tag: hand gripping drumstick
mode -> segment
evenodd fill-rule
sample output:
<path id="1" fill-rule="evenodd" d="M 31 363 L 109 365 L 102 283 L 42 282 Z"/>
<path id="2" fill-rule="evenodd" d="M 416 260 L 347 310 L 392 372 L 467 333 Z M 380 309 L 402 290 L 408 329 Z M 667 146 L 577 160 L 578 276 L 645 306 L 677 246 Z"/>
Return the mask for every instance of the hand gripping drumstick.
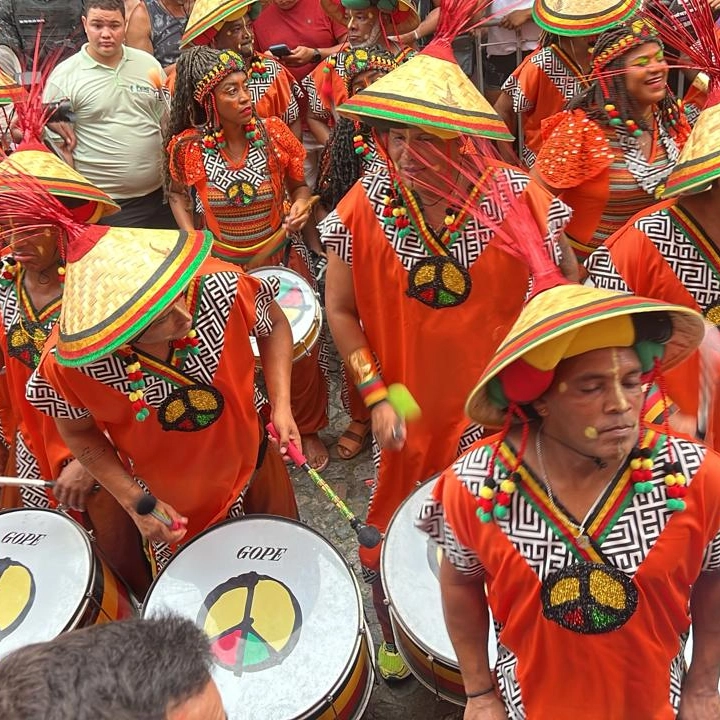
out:
<path id="1" fill-rule="evenodd" d="M 135 509 L 138 515 L 144 516 L 150 515 L 162 523 L 170 529 L 174 531 L 183 528 L 184 524 L 179 521 L 173 519 L 162 510 L 157 509 L 157 499 L 152 495 L 146 494 L 137 501 Z"/>
<path id="2" fill-rule="evenodd" d="M 310 466 L 306 458 L 302 453 L 293 443 L 289 442 L 287 448 L 287 454 L 294 463 L 305 471 L 313 481 L 324 493 L 350 525 L 356 533 L 360 544 L 365 547 L 370 548 L 376 547 L 382 540 L 382 535 L 376 527 L 367 525 L 354 515 L 343 501 L 320 475 L 317 471 Z M 268 422 L 266 429 L 271 437 L 278 441 L 279 436 L 273 424 Z"/>

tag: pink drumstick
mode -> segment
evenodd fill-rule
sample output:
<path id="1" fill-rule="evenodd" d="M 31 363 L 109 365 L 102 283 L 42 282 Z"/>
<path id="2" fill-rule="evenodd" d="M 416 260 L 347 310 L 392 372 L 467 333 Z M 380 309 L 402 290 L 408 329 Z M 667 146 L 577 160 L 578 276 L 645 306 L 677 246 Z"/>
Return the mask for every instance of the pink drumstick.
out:
<path id="1" fill-rule="evenodd" d="M 371 548 L 377 546 L 382 540 L 382 535 L 376 527 L 365 524 L 355 516 L 343 501 L 320 475 L 316 470 L 311 467 L 303 454 L 291 441 L 287 447 L 287 453 L 293 463 L 304 470 L 329 499 L 356 532 L 359 543 L 365 547 Z M 279 437 L 276 429 L 272 423 L 267 423 L 266 428 L 269 435 L 277 441 Z"/>

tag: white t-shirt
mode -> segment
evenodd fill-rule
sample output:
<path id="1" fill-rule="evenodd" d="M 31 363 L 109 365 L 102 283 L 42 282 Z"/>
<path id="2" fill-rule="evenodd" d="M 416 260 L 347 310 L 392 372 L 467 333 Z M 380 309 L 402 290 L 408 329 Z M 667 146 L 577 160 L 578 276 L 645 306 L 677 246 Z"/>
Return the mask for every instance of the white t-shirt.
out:
<path id="1" fill-rule="evenodd" d="M 488 56 L 499 55 L 509 55 L 517 50 L 517 38 L 516 31 L 496 26 L 489 26 L 488 30 L 486 51 Z M 493 20 L 499 19 L 515 10 L 528 9 L 533 6 L 533 0 L 493 0 L 491 8 L 491 16 Z M 522 40 L 522 51 L 533 50 L 537 46 L 540 34 L 540 29 L 531 19 L 522 25 L 520 32 Z"/>

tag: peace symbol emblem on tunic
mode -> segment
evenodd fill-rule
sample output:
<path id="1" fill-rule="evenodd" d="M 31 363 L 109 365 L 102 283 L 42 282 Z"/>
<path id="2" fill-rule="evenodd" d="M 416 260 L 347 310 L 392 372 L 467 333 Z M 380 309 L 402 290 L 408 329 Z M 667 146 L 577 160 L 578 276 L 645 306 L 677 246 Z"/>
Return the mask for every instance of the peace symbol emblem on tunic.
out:
<path id="1" fill-rule="evenodd" d="M 638 600 L 638 592 L 631 578 L 620 570 L 600 563 L 576 563 L 548 575 L 541 586 L 541 596 L 544 617 L 571 631 L 584 634 L 602 634 L 618 629 L 628 621 L 635 611 Z"/>
<path id="2" fill-rule="evenodd" d="M 410 270 L 409 279 L 408 295 L 433 308 L 440 309 L 457 306 L 466 300 L 473 285 L 469 274 L 466 269 L 452 258 L 445 256 L 432 256 L 424 259 L 415 264 Z"/>
<path id="3" fill-rule="evenodd" d="M 170 431 L 192 432 L 202 430 L 216 422 L 222 414 L 224 406 L 224 399 L 221 393 L 215 388 L 206 384 L 195 384 L 176 389 L 162 402 L 157 411 L 158 420 L 163 430 Z"/>

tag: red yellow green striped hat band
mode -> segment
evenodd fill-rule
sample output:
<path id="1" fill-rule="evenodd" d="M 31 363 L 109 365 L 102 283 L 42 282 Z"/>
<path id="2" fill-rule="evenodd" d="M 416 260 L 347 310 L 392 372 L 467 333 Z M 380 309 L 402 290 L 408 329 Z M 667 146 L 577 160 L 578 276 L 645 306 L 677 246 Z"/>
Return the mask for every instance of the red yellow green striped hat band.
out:
<path id="1" fill-rule="evenodd" d="M 2 176 L 22 174 L 33 176 L 49 193 L 60 198 L 72 198 L 97 203 L 97 207 L 87 222 L 95 222 L 101 218 L 120 210 L 119 206 L 105 193 L 43 146 L 38 143 L 37 148 L 20 145 L 18 149 L 0 163 L 0 189 L 3 189 Z"/>
<path id="2" fill-rule="evenodd" d="M 677 162 L 664 187 L 656 190 L 658 197 L 667 198 L 694 190 L 704 189 L 720 176 L 720 145 L 718 139 L 720 135 L 720 104 L 715 104 L 703 110 L 697 120 L 679 157 Z"/>
<path id="3" fill-rule="evenodd" d="M 543 29 L 554 34 L 568 36 L 590 35 L 597 34 L 627 20 L 637 12 L 642 4 L 642 0 L 535 0 L 532 12 L 535 23 Z"/>
<path id="4" fill-rule="evenodd" d="M 502 427 L 506 418 L 506 409 L 501 407 L 490 397 L 489 382 L 512 364 L 522 358 L 531 370 L 546 371 L 554 368 L 567 354 L 569 345 L 578 337 L 578 330 L 593 325 L 593 333 L 582 333 L 582 347 L 575 347 L 574 355 L 606 347 L 630 347 L 636 342 L 629 316 L 662 312 L 670 315 L 672 326 L 671 336 L 665 344 L 661 363 L 664 370 L 674 367 L 691 354 L 699 345 L 704 335 L 704 321 L 700 314 L 686 307 L 664 303 L 642 297 L 573 284 L 562 284 L 542 292 L 530 299 L 467 399 L 465 410 L 467 415 L 476 422 L 487 427 Z"/>
<path id="5" fill-rule="evenodd" d="M 225 22 L 237 19 L 246 13 L 258 0 L 207 0 L 196 0 L 190 15 L 179 46 L 183 48 L 191 44 L 200 45 L 207 45 L 211 42 L 217 31 Z"/>
<path id="6" fill-rule="evenodd" d="M 353 119 L 361 119 L 371 125 L 375 122 L 387 122 L 420 127 L 441 137 L 448 138 L 461 133 L 502 140 L 514 140 L 504 122 L 453 59 L 446 59 L 423 51 L 372 83 L 369 87 L 355 94 L 338 108 L 338 112 Z"/>
<path id="7" fill-rule="evenodd" d="M 60 364 L 70 366 L 84 365 L 111 353 L 137 336 L 181 294 L 211 251 L 212 234 L 201 231 L 156 230 L 116 227 L 89 226 L 84 233 L 68 245 L 63 302 L 59 322 L 59 337 L 57 345 L 57 359 Z"/>

